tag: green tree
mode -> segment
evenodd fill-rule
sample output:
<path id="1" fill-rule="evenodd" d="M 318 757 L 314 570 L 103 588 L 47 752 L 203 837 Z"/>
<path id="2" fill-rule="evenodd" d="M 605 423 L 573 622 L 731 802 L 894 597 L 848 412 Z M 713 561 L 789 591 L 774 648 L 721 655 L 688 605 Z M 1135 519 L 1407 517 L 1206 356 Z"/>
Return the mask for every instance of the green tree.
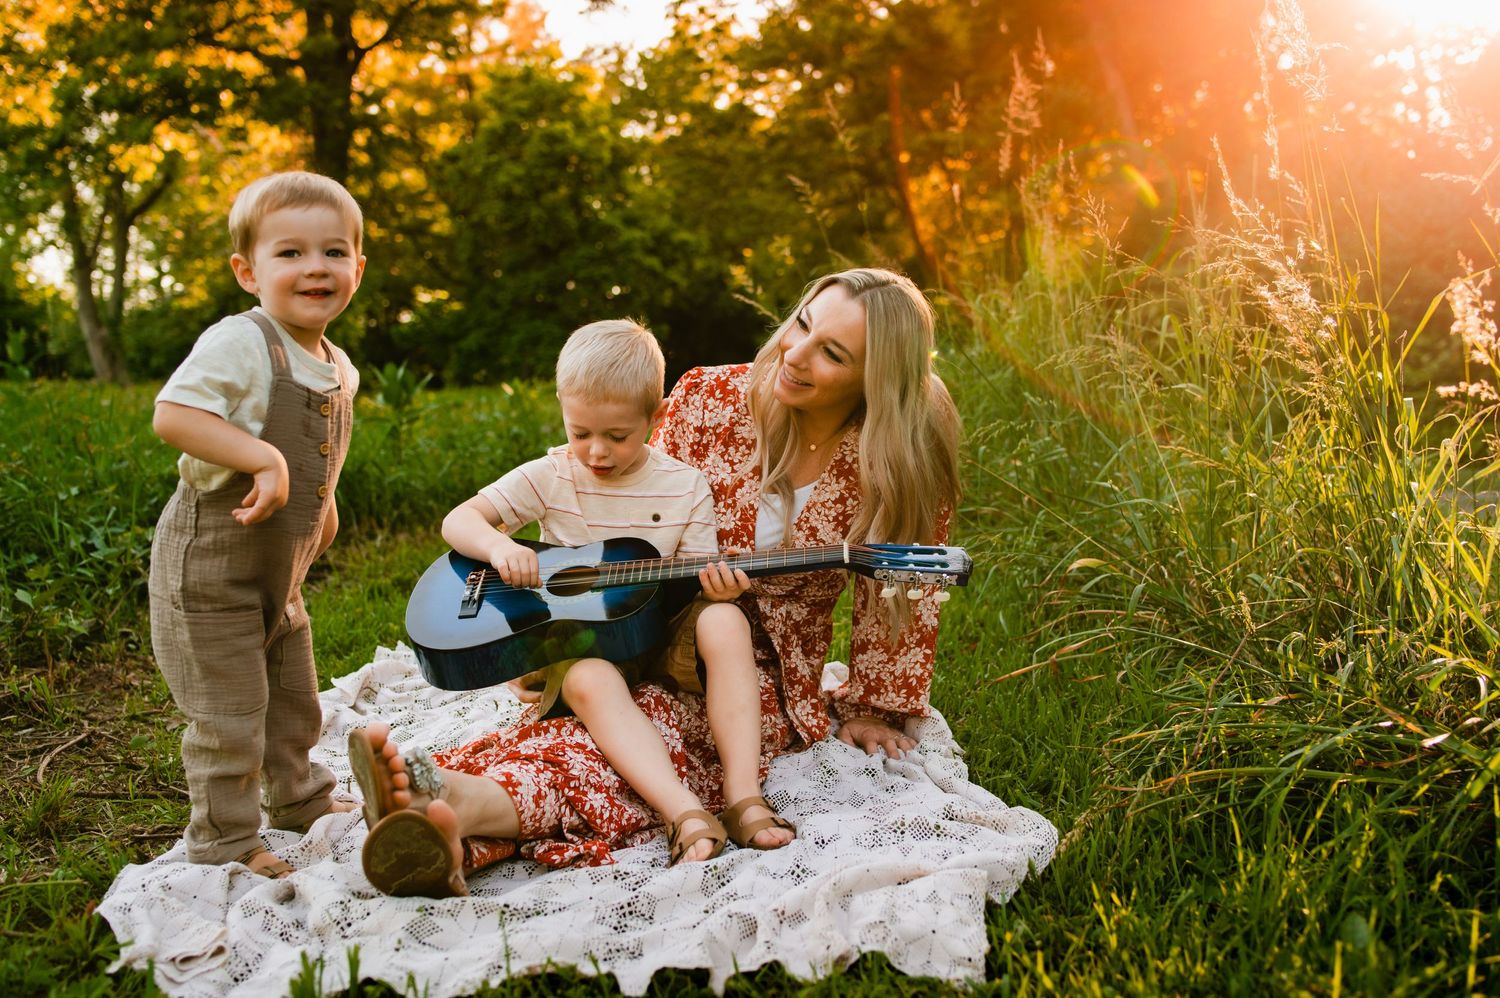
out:
<path id="1" fill-rule="evenodd" d="M 190 64 L 177 57 L 174 47 L 184 37 L 182 24 L 158 19 L 152 5 L 131 0 L 111 4 L 101 0 L 85 7 L 65 4 L 33 4 L 18 11 L 0 41 L 0 59 L 6 74 L 0 92 L 6 111 L 0 122 L 0 187 L 13 222 L 47 221 L 40 230 L 67 251 L 79 323 L 95 376 L 119 382 L 129 378 L 118 336 L 127 301 L 133 233 L 139 223 L 177 179 L 189 130 L 216 119 L 227 77 L 212 66 Z M 107 273 L 107 287 L 98 280 L 101 268 Z"/>

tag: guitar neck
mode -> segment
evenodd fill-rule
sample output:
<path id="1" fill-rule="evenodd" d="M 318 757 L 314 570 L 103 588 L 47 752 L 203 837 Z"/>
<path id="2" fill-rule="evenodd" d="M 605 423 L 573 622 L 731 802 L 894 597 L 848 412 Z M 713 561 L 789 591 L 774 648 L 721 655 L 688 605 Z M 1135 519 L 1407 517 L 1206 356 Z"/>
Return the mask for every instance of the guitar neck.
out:
<path id="1" fill-rule="evenodd" d="M 599 565 L 599 587 L 643 584 L 695 578 L 703 568 L 722 562 L 753 577 L 845 567 L 850 564 L 848 543 L 801 548 L 782 548 L 736 555 L 711 555 L 609 562 Z"/>

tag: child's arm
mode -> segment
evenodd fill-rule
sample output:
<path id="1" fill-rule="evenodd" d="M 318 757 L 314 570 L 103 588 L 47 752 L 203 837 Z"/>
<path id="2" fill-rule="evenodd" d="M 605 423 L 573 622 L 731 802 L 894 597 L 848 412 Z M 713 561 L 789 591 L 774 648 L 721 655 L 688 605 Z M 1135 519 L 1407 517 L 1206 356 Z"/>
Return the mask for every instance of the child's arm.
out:
<path id="1" fill-rule="evenodd" d="M 339 524 L 339 519 L 335 496 L 329 495 L 329 507 L 323 523 L 319 544 L 314 557 L 321 557 L 331 545 L 336 535 Z"/>
<path id="2" fill-rule="evenodd" d="M 157 402 L 153 419 L 153 430 L 167 444 L 202 461 L 252 475 L 255 483 L 232 515 L 241 525 L 249 525 L 265 519 L 287 504 L 289 476 L 285 458 L 277 448 L 205 410 L 170 402 Z"/>
<path id="3" fill-rule="evenodd" d="M 498 571 L 503 581 L 512 586 L 535 587 L 540 585 L 539 567 L 535 551 L 517 543 L 501 530 L 496 529 L 502 521 L 493 504 L 483 496 L 475 496 L 451 511 L 442 523 L 442 537 L 459 554 L 492 564 Z"/>

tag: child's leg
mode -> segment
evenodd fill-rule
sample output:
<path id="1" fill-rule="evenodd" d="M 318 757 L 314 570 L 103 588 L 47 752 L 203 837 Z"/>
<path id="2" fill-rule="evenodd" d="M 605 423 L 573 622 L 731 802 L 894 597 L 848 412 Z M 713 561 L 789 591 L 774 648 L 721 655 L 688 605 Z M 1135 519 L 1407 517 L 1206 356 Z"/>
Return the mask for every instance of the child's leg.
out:
<path id="1" fill-rule="evenodd" d="M 268 686 L 263 776 L 271 827 L 298 830 L 332 810 L 350 810 L 354 805 L 335 804 L 329 796 L 337 782 L 330 769 L 309 759 L 309 751 L 319 740 L 322 720 L 310 627 L 304 612 L 289 632 L 274 637 L 266 651 Z"/>
<path id="2" fill-rule="evenodd" d="M 583 659 L 572 665 L 562 683 L 562 697 L 588 730 L 606 759 L 625 781 L 661 816 L 670 822 L 686 811 L 703 808 L 701 802 L 678 777 L 661 734 L 635 703 L 624 677 L 614 665 L 602 659 Z M 709 839 L 700 839 L 688 848 L 682 859 L 695 861 L 709 858 L 713 848 Z M 707 823 L 695 818 L 684 821 L 682 830 L 686 835 L 709 827 Z"/>
<path id="3" fill-rule="evenodd" d="M 190 719 L 182 739 L 182 754 L 192 813 L 184 837 L 190 862 L 222 865 L 265 847 L 260 837 L 260 775 L 263 753 L 267 681 L 263 650 L 264 627 L 260 610 L 188 614 L 153 595 L 151 611 L 153 651 L 178 707 Z M 276 859 L 266 852 L 258 866 Z"/>
<path id="4" fill-rule="evenodd" d="M 742 611 L 732 603 L 714 603 L 703 610 L 696 621 L 695 642 L 706 671 L 705 696 L 709 725 L 716 744 L 724 774 L 723 788 L 726 806 L 760 794 L 759 768 L 760 756 L 760 689 L 749 624 Z M 762 848 L 773 848 L 791 841 L 794 833 L 782 828 L 764 828 L 751 837 L 754 844 Z M 743 825 L 771 815 L 770 810 L 755 804 L 741 815 Z"/>

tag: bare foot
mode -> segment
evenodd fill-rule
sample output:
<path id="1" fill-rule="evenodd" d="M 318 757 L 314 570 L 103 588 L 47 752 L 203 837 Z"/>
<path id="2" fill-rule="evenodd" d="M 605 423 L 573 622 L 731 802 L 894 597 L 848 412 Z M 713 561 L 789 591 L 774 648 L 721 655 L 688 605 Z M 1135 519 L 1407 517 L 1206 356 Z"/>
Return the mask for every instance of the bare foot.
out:
<path id="1" fill-rule="evenodd" d="M 754 847 L 762 849 L 772 849 L 779 848 L 791 842 L 795 837 L 795 831 L 788 829 L 770 826 L 760 830 L 751 837 L 750 842 Z M 749 825 L 758 820 L 776 814 L 771 809 L 758 805 L 753 805 L 743 812 L 741 824 Z"/>
<path id="2" fill-rule="evenodd" d="M 377 724 L 350 734 L 350 761 L 365 797 L 365 813 L 371 827 L 362 849 L 362 865 L 371 884 L 384 893 L 396 896 L 424 896 L 438 898 L 468 894 L 462 872 L 463 851 L 457 816 L 450 804 L 414 790 L 398 745 L 390 739 L 388 726 Z"/>
<path id="3" fill-rule="evenodd" d="M 703 837 L 693 842 L 680 857 L 679 862 L 700 862 L 708 860 L 714 851 L 714 841 L 709 837 Z M 701 818 L 689 818 L 681 822 L 682 836 L 687 837 L 694 833 L 711 828 L 709 824 Z"/>
<path id="4" fill-rule="evenodd" d="M 288 863 L 269 850 L 263 847 L 259 847 L 237 860 L 248 868 L 252 873 L 274 879 L 280 879 L 290 876 L 294 870 Z"/>
<path id="5" fill-rule="evenodd" d="M 781 848 L 796 839 L 795 827 L 767 805 L 763 796 L 757 793 L 740 798 L 725 794 L 736 802 L 721 813 L 720 817 L 735 842 L 740 845 L 764 850 Z"/>
<path id="6" fill-rule="evenodd" d="M 397 743 L 391 739 L 389 726 L 378 722 L 350 732 L 348 742 L 350 765 L 364 799 L 363 807 L 367 827 L 372 828 L 389 813 L 406 808 L 424 809 L 431 796 L 411 790 L 411 779 Z"/>

